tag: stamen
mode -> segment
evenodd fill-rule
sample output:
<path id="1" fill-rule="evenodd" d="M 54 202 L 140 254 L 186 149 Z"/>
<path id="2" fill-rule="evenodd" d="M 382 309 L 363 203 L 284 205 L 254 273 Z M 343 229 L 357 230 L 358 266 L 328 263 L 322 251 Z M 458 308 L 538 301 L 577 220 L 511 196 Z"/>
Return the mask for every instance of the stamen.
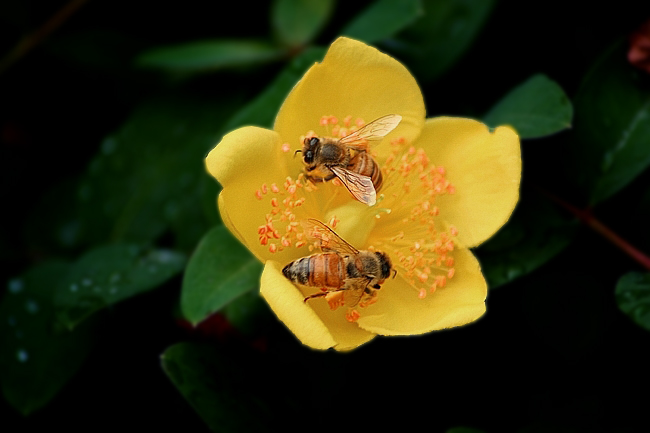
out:
<path id="1" fill-rule="evenodd" d="M 448 280 L 455 276 L 454 260 L 451 256 L 455 248 L 453 240 L 458 234 L 458 229 L 452 225 L 446 230 L 440 230 L 437 216 L 441 213 L 435 202 L 438 196 L 455 193 L 455 188 L 446 177 L 445 167 L 433 165 L 424 149 L 409 145 L 402 136 L 391 141 L 391 151 L 383 167 L 385 190 L 393 192 L 386 195 L 382 206 L 388 209 L 398 208 L 404 217 L 381 230 L 385 233 L 382 241 L 377 243 L 377 248 L 387 252 L 396 268 L 400 268 L 400 273 L 416 291 L 418 298 L 423 299 L 426 295 L 446 286 Z"/>
<path id="2" fill-rule="evenodd" d="M 344 291 L 330 291 L 325 297 L 331 310 L 335 310 L 340 307 L 344 305 Z"/>
<path id="3" fill-rule="evenodd" d="M 360 315 L 358 311 L 354 309 L 350 309 L 346 312 L 345 317 L 348 322 L 355 322 L 359 319 Z"/>

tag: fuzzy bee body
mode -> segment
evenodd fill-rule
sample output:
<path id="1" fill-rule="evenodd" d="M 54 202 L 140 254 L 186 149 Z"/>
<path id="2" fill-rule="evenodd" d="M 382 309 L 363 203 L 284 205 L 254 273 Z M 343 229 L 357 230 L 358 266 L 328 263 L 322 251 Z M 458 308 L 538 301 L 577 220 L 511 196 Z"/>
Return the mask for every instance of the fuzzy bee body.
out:
<path id="1" fill-rule="evenodd" d="M 372 290 L 378 290 L 392 271 L 392 265 L 388 256 L 384 253 L 379 251 L 357 250 L 342 239 L 328 227 L 319 221 L 310 219 L 310 223 L 322 242 L 321 247 L 324 252 L 300 258 L 286 265 L 282 271 L 283 275 L 292 282 L 305 286 L 322 288 L 324 292 L 313 295 L 307 296 L 304 301 L 314 297 L 323 296 L 330 292 L 343 290 L 348 291 L 351 305 L 355 305 L 366 294 L 372 294 Z"/>
<path id="2" fill-rule="evenodd" d="M 380 168 L 376 161 L 366 152 L 359 152 L 353 157 L 351 159 L 347 167 L 349 170 L 370 178 L 374 187 L 376 192 L 378 193 L 383 183 L 383 176 Z"/>
<path id="3" fill-rule="evenodd" d="M 398 115 L 390 114 L 377 119 L 342 138 L 338 139 L 327 137 L 306 137 L 303 142 L 303 148 L 296 152 L 302 152 L 305 169 L 306 177 L 313 182 L 319 182 L 328 181 L 336 177 L 340 180 L 357 200 L 369 205 L 374 205 L 376 201 L 376 193 L 382 185 L 383 179 L 380 167 L 368 152 L 368 141 L 382 139 L 398 125 L 402 118 Z"/>

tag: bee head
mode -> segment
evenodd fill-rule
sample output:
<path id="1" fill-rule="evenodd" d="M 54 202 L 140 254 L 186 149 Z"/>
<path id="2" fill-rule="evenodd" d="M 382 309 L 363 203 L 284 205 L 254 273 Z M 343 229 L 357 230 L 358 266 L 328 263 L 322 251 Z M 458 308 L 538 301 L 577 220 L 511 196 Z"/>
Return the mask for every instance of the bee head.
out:
<path id="1" fill-rule="evenodd" d="M 375 253 L 378 258 L 380 262 L 381 274 L 381 279 L 383 280 L 389 277 L 391 273 L 392 269 L 392 265 L 390 260 L 387 254 L 382 252 L 378 251 Z"/>
<path id="2" fill-rule="evenodd" d="M 303 142 L 304 144 L 302 154 L 303 152 L 303 161 L 308 164 L 311 164 L 314 160 L 315 155 L 316 147 L 319 143 L 319 139 L 316 137 L 306 137 Z"/>

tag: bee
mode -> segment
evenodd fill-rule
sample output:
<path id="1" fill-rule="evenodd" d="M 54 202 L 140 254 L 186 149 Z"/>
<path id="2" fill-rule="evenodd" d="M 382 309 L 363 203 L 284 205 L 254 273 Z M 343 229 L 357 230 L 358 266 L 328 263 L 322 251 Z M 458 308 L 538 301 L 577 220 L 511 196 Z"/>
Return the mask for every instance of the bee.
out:
<path id="1" fill-rule="evenodd" d="M 376 193 L 381 187 L 383 179 L 380 167 L 368 152 L 368 141 L 382 139 L 400 123 L 402 116 L 394 114 L 390 114 L 372 121 L 359 129 L 340 139 L 325 137 L 306 137 L 303 142 L 303 149 L 295 152 L 302 152 L 307 178 L 313 182 L 328 181 L 336 177 L 346 186 L 355 199 L 368 205 L 374 205 L 376 201 Z"/>
<path id="2" fill-rule="evenodd" d="M 345 291 L 344 296 L 345 303 L 351 307 L 357 305 L 366 294 L 366 299 L 372 299 L 393 270 L 391 262 L 387 254 L 379 251 L 357 250 L 339 236 L 325 224 L 315 219 L 310 219 L 305 224 L 308 236 L 318 240 L 322 252 L 303 257 L 288 264 L 282 270 L 283 275 L 291 281 L 306 286 L 323 288 L 322 292 L 310 295 L 304 298 L 304 303 L 313 298 L 325 296 L 329 293 L 334 292 Z"/>

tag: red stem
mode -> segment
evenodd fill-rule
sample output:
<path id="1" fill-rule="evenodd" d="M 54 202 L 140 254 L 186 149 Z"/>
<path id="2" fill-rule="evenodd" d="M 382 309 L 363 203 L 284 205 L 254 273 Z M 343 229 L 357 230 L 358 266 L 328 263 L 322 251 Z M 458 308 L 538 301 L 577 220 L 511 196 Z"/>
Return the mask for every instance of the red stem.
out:
<path id="1" fill-rule="evenodd" d="M 4 58 L 0 59 L 0 74 L 9 68 L 13 64 L 30 51 L 41 42 L 68 19 L 72 14 L 84 4 L 88 0 L 70 0 L 46 22 L 38 29 L 22 38 L 18 43 Z"/>
<path id="2" fill-rule="evenodd" d="M 582 222 L 604 237 L 618 247 L 629 256 L 646 269 L 650 271 L 650 258 L 632 245 L 598 220 L 592 213 L 590 209 L 580 209 L 552 194 L 548 192 L 542 191 L 552 200 L 566 209 L 578 218 Z"/>

